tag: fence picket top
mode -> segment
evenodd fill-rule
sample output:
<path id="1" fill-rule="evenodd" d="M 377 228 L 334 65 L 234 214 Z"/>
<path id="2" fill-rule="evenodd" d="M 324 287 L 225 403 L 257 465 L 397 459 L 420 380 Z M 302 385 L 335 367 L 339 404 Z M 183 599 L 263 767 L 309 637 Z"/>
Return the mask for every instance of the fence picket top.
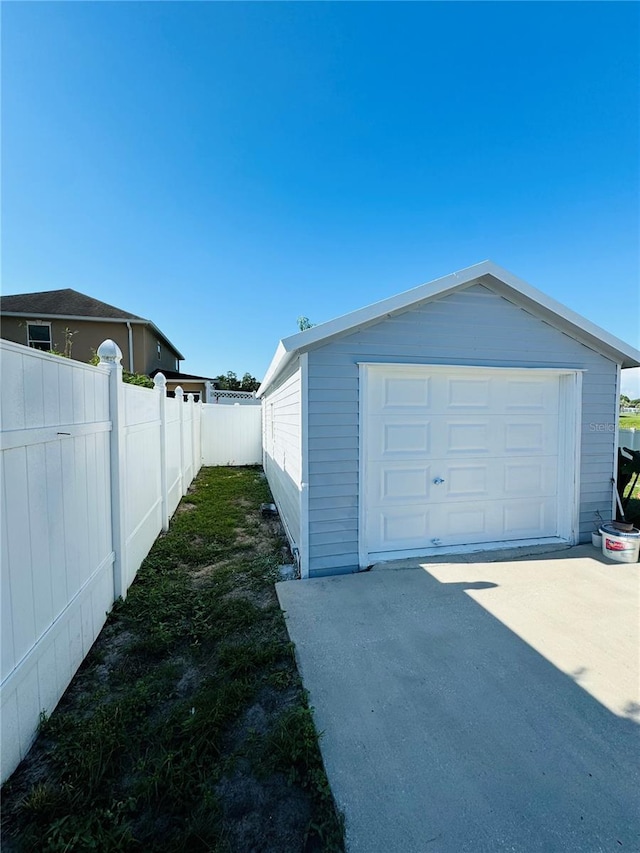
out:
<path id="1" fill-rule="evenodd" d="M 113 364 L 120 365 L 122 358 L 122 352 L 117 344 L 112 339 L 107 339 L 98 347 L 97 354 L 100 359 L 100 363 L 109 365 Z"/>

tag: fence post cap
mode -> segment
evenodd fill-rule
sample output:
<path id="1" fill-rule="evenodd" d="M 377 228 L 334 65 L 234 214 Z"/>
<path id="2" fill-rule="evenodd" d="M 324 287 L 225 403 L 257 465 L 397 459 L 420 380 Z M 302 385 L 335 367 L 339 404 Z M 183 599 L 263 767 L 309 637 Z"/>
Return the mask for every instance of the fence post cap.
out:
<path id="1" fill-rule="evenodd" d="M 99 356 L 101 364 L 112 364 L 119 365 L 122 358 L 122 352 L 117 344 L 112 339 L 107 339 L 98 347 L 97 354 Z"/>
<path id="2" fill-rule="evenodd" d="M 166 378 L 163 373 L 160 372 L 155 375 L 153 381 L 156 389 L 162 390 L 166 388 Z"/>
<path id="3" fill-rule="evenodd" d="M 175 390 L 175 396 L 178 398 L 183 398 L 184 396 L 184 391 L 182 387 L 178 385 Z"/>

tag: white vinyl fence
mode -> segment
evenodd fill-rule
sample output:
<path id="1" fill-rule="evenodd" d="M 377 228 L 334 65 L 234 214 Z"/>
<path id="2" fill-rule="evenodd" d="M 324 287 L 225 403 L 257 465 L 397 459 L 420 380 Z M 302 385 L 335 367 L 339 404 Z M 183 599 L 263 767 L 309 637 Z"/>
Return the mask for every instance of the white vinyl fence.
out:
<path id="1" fill-rule="evenodd" d="M 2 609 L 0 691 L 2 755 L 0 774 L 4 781 L 27 752 L 35 736 L 41 711 L 51 713 L 99 633 L 115 599 L 125 594 L 159 532 L 164 529 L 201 465 L 200 419 L 202 407 L 177 389 L 175 399 L 166 398 L 164 376 L 157 376 L 154 391 L 123 383 L 119 348 L 109 340 L 100 347 L 101 365 L 94 367 L 8 342 L 0 341 L 2 425 L 0 436 L 0 481 L 2 560 L 1 593 Z"/>
<path id="2" fill-rule="evenodd" d="M 640 450 L 640 429 L 619 429 L 619 446 L 628 448 L 632 450 Z"/>
<path id="3" fill-rule="evenodd" d="M 202 407 L 202 448 L 203 464 L 208 466 L 227 465 L 247 465 L 262 464 L 262 432 L 261 428 L 262 406 L 223 405 L 207 404 Z"/>

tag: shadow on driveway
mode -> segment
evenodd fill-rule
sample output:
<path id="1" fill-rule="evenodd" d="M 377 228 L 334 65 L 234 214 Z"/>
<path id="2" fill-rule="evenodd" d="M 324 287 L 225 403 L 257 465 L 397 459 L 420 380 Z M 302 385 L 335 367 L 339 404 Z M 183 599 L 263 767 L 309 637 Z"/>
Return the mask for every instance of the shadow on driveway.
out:
<path id="1" fill-rule="evenodd" d="M 497 593 L 501 585 L 490 580 L 440 582 L 432 573 L 437 567 L 426 567 L 277 584 L 277 591 L 297 653 L 302 677 L 314 710 L 327 772 L 338 807 L 345 813 L 348 850 L 354 853 L 492 853 L 496 851 L 556 853 L 640 850 L 639 727 L 631 720 L 614 714 L 471 597 Z M 508 606 L 526 610 L 536 599 L 536 577 L 532 571 L 527 584 Z M 573 628 L 559 625 L 557 643 Z M 456 565 L 457 575 L 472 567 Z M 600 591 L 606 609 L 606 589 Z"/>

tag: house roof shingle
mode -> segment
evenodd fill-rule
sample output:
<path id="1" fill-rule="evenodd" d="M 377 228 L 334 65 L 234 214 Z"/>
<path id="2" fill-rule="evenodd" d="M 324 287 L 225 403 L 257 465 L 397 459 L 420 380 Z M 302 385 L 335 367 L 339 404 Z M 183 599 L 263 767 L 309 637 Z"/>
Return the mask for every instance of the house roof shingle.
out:
<path id="1" fill-rule="evenodd" d="M 82 318 L 97 320 L 129 321 L 141 324 L 147 324 L 174 352 L 180 361 L 185 359 L 180 352 L 152 321 L 121 309 L 70 288 L 56 290 L 12 295 L 0 296 L 0 315 L 36 316 L 41 317 Z"/>
<path id="2" fill-rule="evenodd" d="M 200 381 L 207 382 L 214 381 L 211 377 L 207 377 L 179 372 L 161 368 L 157 368 L 149 374 L 151 378 L 154 378 L 157 373 L 162 373 L 168 381 L 183 380 Z"/>
<path id="3" fill-rule="evenodd" d="M 60 316 L 95 317 L 108 319 L 139 320 L 146 319 L 125 311 L 72 289 L 68 288 L 57 290 L 4 296 L 0 296 L 0 313 L 8 313 L 43 314 Z"/>

